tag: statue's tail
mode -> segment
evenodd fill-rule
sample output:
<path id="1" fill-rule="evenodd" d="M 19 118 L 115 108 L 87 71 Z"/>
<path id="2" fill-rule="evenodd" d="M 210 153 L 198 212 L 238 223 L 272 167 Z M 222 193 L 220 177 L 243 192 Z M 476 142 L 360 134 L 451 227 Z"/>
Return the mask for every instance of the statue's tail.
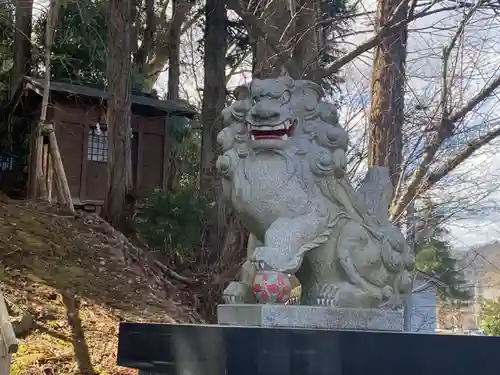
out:
<path id="1" fill-rule="evenodd" d="M 415 259 L 413 253 L 406 240 L 399 229 L 393 225 L 389 218 L 389 209 L 393 192 L 393 187 L 390 178 L 388 169 L 384 167 L 374 166 L 369 169 L 358 190 L 357 193 L 360 204 L 364 206 L 370 216 L 376 220 L 385 243 L 382 247 L 382 256 L 384 263 L 388 268 L 397 273 L 394 284 L 394 291 L 399 294 L 404 294 L 411 292 L 412 284 L 412 274 L 415 264 Z"/>

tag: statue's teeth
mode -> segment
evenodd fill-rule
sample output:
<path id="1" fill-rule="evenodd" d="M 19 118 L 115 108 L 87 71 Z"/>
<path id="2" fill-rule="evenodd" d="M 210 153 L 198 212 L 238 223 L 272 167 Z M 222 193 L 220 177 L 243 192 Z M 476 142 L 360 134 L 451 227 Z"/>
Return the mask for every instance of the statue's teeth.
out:
<path id="1" fill-rule="evenodd" d="M 287 140 L 288 139 L 288 135 L 284 134 L 286 135 L 282 135 L 281 138 L 283 140 Z"/>

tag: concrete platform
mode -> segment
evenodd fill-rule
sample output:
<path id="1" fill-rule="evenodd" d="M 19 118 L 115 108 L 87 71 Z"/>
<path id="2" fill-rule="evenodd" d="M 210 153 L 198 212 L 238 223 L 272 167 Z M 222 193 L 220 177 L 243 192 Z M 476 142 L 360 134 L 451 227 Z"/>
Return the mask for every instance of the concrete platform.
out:
<path id="1" fill-rule="evenodd" d="M 379 309 L 357 309 L 339 308 L 324 306 L 315 306 L 254 304 L 220 304 L 218 308 L 218 323 L 222 325 L 238 326 L 300 328 L 319 329 L 384 331 L 399 332 L 403 331 L 403 313 L 399 311 Z"/>

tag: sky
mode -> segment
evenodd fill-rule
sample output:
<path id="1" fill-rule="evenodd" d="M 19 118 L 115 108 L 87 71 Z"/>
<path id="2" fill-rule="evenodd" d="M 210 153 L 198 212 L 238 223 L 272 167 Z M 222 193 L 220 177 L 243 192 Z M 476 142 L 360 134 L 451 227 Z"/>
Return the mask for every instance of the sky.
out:
<path id="1" fill-rule="evenodd" d="M 446 200 L 451 196 L 459 202 L 458 206 L 480 209 L 479 212 L 460 212 L 449 221 L 450 239 L 456 248 L 465 250 L 477 245 L 500 238 L 500 212 L 498 208 L 500 201 L 500 158 L 496 156 L 500 142 L 496 142 L 474 155 L 450 176 L 450 185 L 443 189 L 436 189 L 433 193 L 437 199 Z M 406 103 L 432 103 L 440 99 L 434 95 L 439 92 L 442 63 L 441 59 L 443 47 L 448 45 L 463 18 L 462 11 L 442 12 L 411 23 L 408 44 L 407 68 L 408 76 Z M 457 47 L 452 53 L 457 66 L 455 75 L 457 88 L 451 96 L 457 107 L 461 107 L 491 79 L 497 76 L 500 65 L 500 43 L 498 39 L 500 22 L 485 11 L 473 17 L 465 30 L 463 38 L 458 38 Z M 369 90 L 371 67 L 371 53 L 367 53 L 349 65 L 345 69 L 347 95 L 353 95 L 358 106 L 367 108 L 370 100 Z M 483 126 L 499 126 L 495 119 L 500 117 L 500 108 L 497 89 L 497 94 L 479 107 L 474 116 L 468 118 L 465 126 L 469 128 Z M 357 34 L 350 38 L 349 42 L 356 46 L 374 34 Z M 367 16 L 357 31 L 372 29 L 373 20 Z M 375 1 L 363 2 L 366 11 L 375 10 Z M 366 125 L 366 111 L 357 116 L 356 121 Z"/>
<path id="2" fill-rule="evenodd" d="M 500 188 L 500 158 L 496 157 L 499 141 L 470 158 L 450 178 L 450 183 L 446 188 L 432 192 L 439 199 L 447 199 L 451 196 L 464 202 L 463 207 L 487 207 L 481 214 L 462 212 L 449 221 L 450 238 L 455 247 L 464 249 L 500 238 Z M 407 69 L 408 77 L 406 103 L 435 103 L 440 81 L 442 47 L 448 44 L 462 17 L 461 11 L 439 13 L 416 21 L 411 24 L 408 45 Z M 459 39 L 457 43 L 458 48 L 453 52 L 453 59 L 456 63 L 456 84 L 457 88 L 453 94 L 453 99 L 457 106 L 461 106 L 484 86 L 486 82 L 497 74 L 500 67 L 500 21 L 484 11 L 474 17 L 465 30 L 464 37 Z M 341 115 L 344 126 L 359 130 L 366 126 L 370 97 L 369 89 L 371 66 L 371 51 L 344 67 L 343 74 L 346 82 L 343 88 Z M 193 103 L 201 104 L 201 92 L 196 89 L 203 86 L 203 62 L 197 52 L 184 47 L 182 59 L 188 62 L 183 68 L 182 89 L 181 95 Z M 475 115 L 467 119 L 467 127 L 487 123 L 495 127 L 497 116 L 500 120 L 500 101 L 498 97 L 500 89 L 496 94 L 476 111 Z M 358 19 L 346 44 L 347 51 L 372 36 L 373 20 L 370 15 Z M 248 65 L 230 80 L 229 87 L 233 87 L 250 78 Z M 201 37 L 201 30 L 195 29 L 186 33 L 182 38 L 185 43 L 193 43 Z M 359 6 L 358 11 L 372 12 L 375 8 L 375 0 L 364 0 Z M 156 87 L 160 93 L 165 91 L 167 84 L 167 77 L 165 73 L 160 76 Z M 38 13 L 48 1 L 35 0 L 35 7 Z M 454 3 L 446 2 L 447 6 Z"/>
<path id="3" fill-rule="evenodd" d="M 450 176 L 445 190 L 440 185 L 433 193 L 434 198 L 442 200 L 454 199 L 454 215 L 448 222 L 447 226 L 450 231 L 450 240 L 455 248 L 465 250 L 477 245 L 500 238 L 500 211 L 497 207 L 500 202 L 500 158 L 495 157 L 500 142 L 496 142 L 473 156 Z M 463 17 L 463 12 L 456 10 L 438 13 L 411 23 L 408 44 L 407 71 L 408 76 L 406 104 L 435 103 L 440 84 L 442 50 L 450 41 Z M 499 21 L 486 12 L 481 12 L 466 26 L 463 38 L 459 38 L 456 49 L 452 51 L 452 59 L 455 63 L 455 89 L 452 93 L 453 102 L 459 109 L 495 75 L 500 67 Z M 343 74 L 346 82 L 343 88 L 341 115 L 344 126 L 352 131 L 362 131 L 366 125 L 370 98 L 371 51 L 344 67 Z M 191 100 L 201 101 L 201 94 L 194 88 L 202 87 L 203 65 L 199 56 L 186 49 L 183 58 L 192 62 L 183 80 L 186 96 Z M 475 126 L 484 130 L 486 123 L 491 127 L 497 125 L 496 118 L 500 118 L 500 107 L 497 93 L 467 118 L 466 126 L 470 129 Z M 373 20 L 370 16 L 358 18 L 351 36 L 346 43 L 347 51 L 373 35 Z M 362 1 L 358 12 L 368 12 L 375 10 L 375 0 Z M 249 71 L 231 78 L 230 87 L 249 79 Z M 185 43 L 201 37 L 199 29 L 184 36 Z M 166 75 L 162 75 L 157 85 L 160 91 L 166 86 Z M 447 2 L 446 7 L 454 3 Z"/>

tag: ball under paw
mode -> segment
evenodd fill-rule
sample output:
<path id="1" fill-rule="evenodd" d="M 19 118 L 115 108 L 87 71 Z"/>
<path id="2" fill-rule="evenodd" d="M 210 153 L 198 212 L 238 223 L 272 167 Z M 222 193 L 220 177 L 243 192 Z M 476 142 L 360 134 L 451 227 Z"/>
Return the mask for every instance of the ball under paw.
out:
<path id="1" fill-rule="evenodd" d="M 252 291 L 258 303 L 263 304 L 285 304 L 290 299 L 292 290 L 292 283 L 290 277 L 284 273 L 276 271 L 263 270 L 255 273 L 252 283 Z"/>

